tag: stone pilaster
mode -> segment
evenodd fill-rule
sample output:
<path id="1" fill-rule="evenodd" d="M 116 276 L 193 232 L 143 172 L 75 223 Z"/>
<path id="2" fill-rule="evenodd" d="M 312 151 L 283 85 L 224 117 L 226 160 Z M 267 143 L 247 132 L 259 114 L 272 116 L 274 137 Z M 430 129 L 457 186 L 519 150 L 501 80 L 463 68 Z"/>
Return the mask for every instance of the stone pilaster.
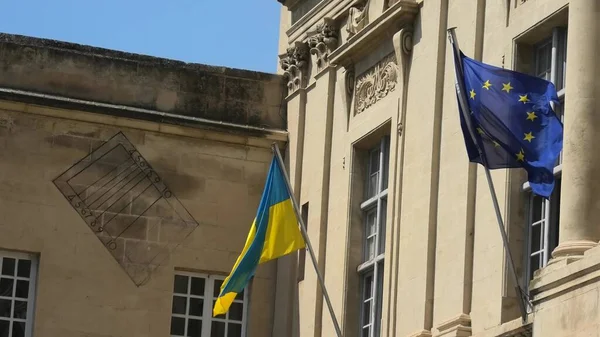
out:
<path id="1" fill-rule="evenodd" d="M 562 180 L 559 245 L 553 252 L 554 258 L 582 256 L 583 252 L 595 246 L 600 238 L 600 204 L 597 197 L 600 193 L 600 182 L 597 177 L 600 172 L 600 155 L 596 148 L 600 138 L 600 118 L 598 114 L 598 90 L 600 86 L 596 83 L 600 68 L 597 63 L 597 56 L 600 51 L 598 14 L 600 14 L 600 3 L 596 0 L 580 0 L 569 3 L 569 28 L 568 33 L 565 110 L 564 153 Z"/>

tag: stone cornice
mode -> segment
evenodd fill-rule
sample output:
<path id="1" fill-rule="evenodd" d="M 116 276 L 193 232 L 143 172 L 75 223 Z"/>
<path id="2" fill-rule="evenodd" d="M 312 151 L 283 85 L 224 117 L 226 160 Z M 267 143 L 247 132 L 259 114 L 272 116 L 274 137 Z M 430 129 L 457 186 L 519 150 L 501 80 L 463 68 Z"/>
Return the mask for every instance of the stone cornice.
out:
<path id="1" fill-rule="evenodd" d="M 404 27 L 412 24 L 419 11 L 419 6 L 416 2 L 403 0 L 396 3 L 388 9 L 380 16 L 371 21 L 367 25 L 354 35 L 349 38 L 347 42 L 342 45 L 329 55 L 330 63 L 347 67 L 351 65 L 355 60 L 363 57 L 370 53 L 380 42 L 383 37 L 388 36 L 390 32 L 394 33 Z"/>

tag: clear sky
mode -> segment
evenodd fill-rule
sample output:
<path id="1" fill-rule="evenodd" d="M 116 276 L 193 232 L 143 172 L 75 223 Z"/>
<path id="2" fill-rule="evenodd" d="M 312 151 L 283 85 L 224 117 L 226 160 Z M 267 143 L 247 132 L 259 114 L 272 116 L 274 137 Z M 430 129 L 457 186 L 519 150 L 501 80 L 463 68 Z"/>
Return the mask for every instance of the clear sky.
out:
<path id="1" fill-rule="evenodd" d="M 190 62 L 268 72 L 276 72 L 280 4 L 275 0 L 0 0 L 2 11 L 0 22 L 0 32 L 53 39 L 136 53 L 168 58 Z"/>

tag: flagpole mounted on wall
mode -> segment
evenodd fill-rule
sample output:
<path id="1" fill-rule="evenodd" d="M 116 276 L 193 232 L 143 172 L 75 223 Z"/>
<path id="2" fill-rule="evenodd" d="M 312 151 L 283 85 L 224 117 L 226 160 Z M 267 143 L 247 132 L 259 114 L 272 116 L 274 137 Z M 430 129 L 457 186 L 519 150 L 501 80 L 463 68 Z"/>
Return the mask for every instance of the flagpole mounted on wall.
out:
<path id="1" fill-rule="evenodd" d="M 297 202 L 286 170 L 284 164 L 278 145 L 273 142 L 272 147 L 273 152 L 276 157 L 282 171 L 298 222 L 300 225 L 300 229 L 316 273 L 322 290 L 323 296 L 325 300 L 332 320 L 335 328 L 337 337 L 342 337 L 342 332 L 332 306 L 325 284 L 324 279 L 318 267 L 317 260 L 307 233 L 306 226 L 300 212 L 299 206 Z"/>
<path id="2" fill-rule="evenodd" d="M 467 100 L 465 86 L 461 79 L 463 74 L 463 66 L 460 57 L 460 51 L 455 33 L 456 26 L 447 30 L 450 44 L 453 49 L 455 68 L 455 82 L 458 100 L 461 112 L 465 122 L 468 132 L 475 144 L 484 169 L 493 204 L 498 225 L 507 257 L 509 267 L 515 287 L 516 293 L 519 298 L 518 302 L 523 322 L 527 322 L 527 313 L 525 305 L 532 306 L 518 279 L 512 256 L 509 248 L 509 244 L 496 193 L 489 167 L 487 158 L 481 144 L 477 140 L 474 125 L 473 127 L 471 117 L 469 114 L 470 109 Z"/>

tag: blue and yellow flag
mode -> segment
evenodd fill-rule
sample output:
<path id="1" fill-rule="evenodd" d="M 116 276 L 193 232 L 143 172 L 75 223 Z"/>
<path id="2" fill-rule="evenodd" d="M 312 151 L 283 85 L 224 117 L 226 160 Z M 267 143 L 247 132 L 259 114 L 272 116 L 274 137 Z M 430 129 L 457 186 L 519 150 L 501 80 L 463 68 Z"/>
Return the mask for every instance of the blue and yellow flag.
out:
<path id="1" fill-rule="evenodd" d="M 553 170 L 563 146 L 563 125 L 551 106 L 550 102 L 559 103 L 556 89 L 552 83 L 543 79 L 481 63 L 466 56 L 453 44 L 457 78 L 464 86 L 463 96 L 468 103 L 470 122 L 474 129 L 475 139 L 470 135 L 461 107 L 460 121 L 470 161 L 482 164 L 490 169 L 523 167 L 528 173 L 528 179 L 533 192 L 548 199 L 554 187 Z M 482 154 L 479 153 L 477 145 L 481 148 Z"/>
<path id="2" fill-rule="evenodd" d="M 304 241 L 298 225 L 298 220 L 295 213 L 282 170 L 276 157 L 274 157 L 271 164 L 263 193 L 256 216 L 250 229 L 245 245 L 230 274 L 223 283 L 220 292 L 213 309 L 213 316 L 221 315 L 226 313 L 238 293 L 243 291 L 259 264 L 275 259 L 300 249 L 304 248 Z"/>

